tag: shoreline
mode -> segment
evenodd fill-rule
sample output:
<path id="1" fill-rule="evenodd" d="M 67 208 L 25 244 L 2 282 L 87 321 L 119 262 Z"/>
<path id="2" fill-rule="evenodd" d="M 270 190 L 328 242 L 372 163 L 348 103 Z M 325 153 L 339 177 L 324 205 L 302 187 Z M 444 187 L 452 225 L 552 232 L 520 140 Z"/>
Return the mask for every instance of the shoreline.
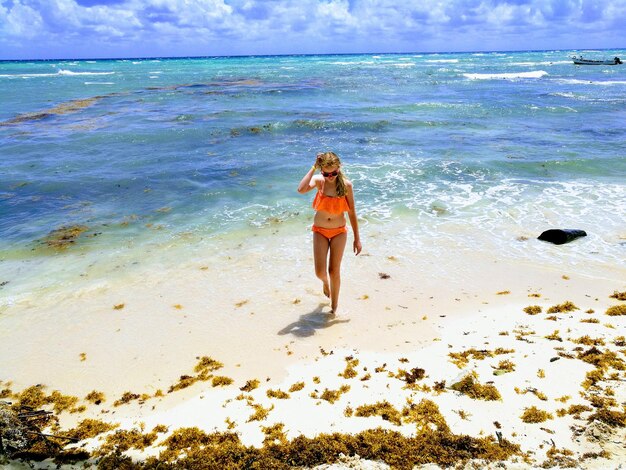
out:
<path id="1" fill-rule="evenodd" d="M 614 292 L 626 290 L 622 267 L 611 266 L 590 276 L 568 267 L 510 260 L 452 249 L 447 258 L 423 258 L 373 239 L 360 258 L 345 254 L 340 314 L 333 319 L 312 271 L 311 255 L 305 247 L 291 248 L 306 237 L 294 234 L 283 250 L 271 251 L 267 245 L 243 252 L 247 256 L 234 259 L 239 247 L 221 254 L 223 271 L 196 259 L 181 260 L 178 265 L 136 277 L 132 283 L 83 290 L 47 306 L 15 305 L 2 313 L 3 374 L 0 386 L 16 393 L 38 383 L 46 385 L 45 394 L 55 390 L 78 397 L 87 410 L 77 413 L 61 412 L 61 429 L 70 429 L 86 418 L 118 424 L 126 430 L 166 425 L 169 433 L 178 428 L 197 427 L 207 432 L 237 432 L 242 445 L 262 446 L 265 436 L 263 428 L 282 422 L 286 439 L 328 432 L 354 434 L 381 426 L 409 437 L 416 427 L 401 420 L 400 426 L 377 414 L 369 417 L 346 416 L 347 410 L 387 401 L 399 414 L 408 402 L 434 401 L 453 433 L 477 437 L 494 436 L 494 421 L 500 422 L 503 435 L 540 463 L 550 439 L 580 456 L 607 447 L 613 460 L 625 457 L 612 447 L 611 439 L 573 444 L 569 426 L 584 426 L 591 411 L 583 412 L 583 418 L 556 417 L 556 410 L 581 403 L 578 393 L 592 365 L 580 366 L 573 340 L 585 336 L 604 339 L 603 347 L 624 355 L 613 343 L 626 326 L 626 316 L 605 316 L 608 306 L 623 303 L 608 297 Z M 481 385 L 492 381 L 503 399 L 491 403 L 473 399 L 452 390 L 434 391 L 435 384 L 445 381 L 448 387 L 465 371 L 474 370 Z M 198 380 L 186 389 L 167 393 L 183 376 L 196 377 L 194 367 L 203 356 L 224 364 L 206 380 Z M 448 353 L 499 348 L 516 352 L 470 360 L 462 370 L 451 362 Z M 546 425 L 522 423 L 519 416 L 529 406 L 543 407 L 554 416 Z M 570 301 L 580 309 L 559 314 L 556 322 L 545 321 L 547 308 Z M 623 371 L 616 371 L 620 379 L 607 382 L 617 403 L 626 401 Z M 409 388 L 400 371 L 425 370 L 425 375 Z M 505 358 L 517 366 L 513 372 L 493 376 L 493 369 Z M 81 399 L 93 391 L 102 392 L 107 399 L 99 406 Z M 128 451 L 135 458 L 157 455 L 163 448 L 152 448 Z M 261 421 L 248 421 L 258 405 L 269 414 Z M 126 391 L 138 395 L 125 404 L 112 406 Z M 87 448 L 98 448 L 111 432 L 87 442 Z M 340 393 L 335 405 L 320 397 L 326 391 Z M 356 360 L 355 377 L 342 377 L 350 362 Z M 557 346 L 575 358 L 548 361 L 558 355 Z M 524 307 L 541 305 L 543 313 L 526 315 Z M 258 388 L 242 394 L 241 387 L 258 379 Z M 545 339 L 557 329 L 562 334 L 560 343 Z M 229 378 L 233 383 L 214 386 L 213 377 Z M 541 401 L 534 392 L 516 393 L 533 388 L 549 398 Z M 566 404 L 554 401 L 566 395 L 572 396 Z M 287 391 L 302 381 L 302 390 Z M 538 369 L 545 370 L 545 378 L 537 378 Z M 281 391 L 290 395 L 288 399 L 277 398 Z M 599 323 L 579 322 L 596 317 Z M 521 335 L 515 329 L 531 332 Z"/>

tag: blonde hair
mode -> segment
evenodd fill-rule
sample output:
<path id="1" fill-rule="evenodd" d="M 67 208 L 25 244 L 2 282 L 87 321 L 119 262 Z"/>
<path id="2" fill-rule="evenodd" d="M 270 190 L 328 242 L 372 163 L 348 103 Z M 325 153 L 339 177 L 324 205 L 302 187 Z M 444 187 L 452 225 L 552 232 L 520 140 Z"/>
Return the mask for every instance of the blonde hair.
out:
<path id="1" fill-rule="evenodd" d="M 333 152 L 329 151 L 318 154 L 318 160 L 320 163 L 320 167 L 338 167 L 338 173 L 336 181 L 336 190 L 337 196 L 345 196 L 347 191 L 344 176 L 341 170 L 341 162 L 338 156 Z"/>

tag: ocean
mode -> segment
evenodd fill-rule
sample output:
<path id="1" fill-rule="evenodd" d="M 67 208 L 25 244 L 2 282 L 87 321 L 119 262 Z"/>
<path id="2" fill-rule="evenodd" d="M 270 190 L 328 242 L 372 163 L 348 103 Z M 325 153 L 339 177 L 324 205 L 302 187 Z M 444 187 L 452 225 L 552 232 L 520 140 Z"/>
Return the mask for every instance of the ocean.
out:
<path id="1" fill-rule="evenodd" d="M 415 255 L 436 257 L 456 250 L 488 253 L 501 259 L 554 263 L 584 272 L 614 266 L 618 273 L 626 257 L 626 66 L 573 66 L 570 56 L 626 57 L 626 50 L 574 51 L 379 54 L 37 61 L 0 61 L 0 309 L 99 282 L 122 281 L 139 267 L 156 271 L 184 259 L 215 260 L 210 269 L 220 269 L 217 259 L 224 243 L 239 249 L 240 269 L 258 269 L 244 260 L 260 251 L 271 265 L 273 252 L 279 257 L 297 254 L 310 240 L 312 194 L 299 195 L 295 188 L 320 151 L 332 150 L 342 158 L 346 175 L 353 180 L 364 248 L 385 244 Z M 559 248 L 535 240 L 547 228 L 585 229 L 589 236 Z M 74 226 L 81 227 L 64 239 L 53 231 Z"/>

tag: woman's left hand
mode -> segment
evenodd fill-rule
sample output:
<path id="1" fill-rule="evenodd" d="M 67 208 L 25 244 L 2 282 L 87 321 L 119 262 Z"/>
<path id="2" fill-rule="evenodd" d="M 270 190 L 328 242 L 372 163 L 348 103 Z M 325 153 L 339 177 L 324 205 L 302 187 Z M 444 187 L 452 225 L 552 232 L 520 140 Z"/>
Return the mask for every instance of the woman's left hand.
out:
<path id="1" fill-rule="evenodd" d="M 362 246 L 360 240 L 355 240 L 353 244 L 353 250 L 355 254 L 356 255 L 357 255 L 361 252 L 362 248 Z"/>

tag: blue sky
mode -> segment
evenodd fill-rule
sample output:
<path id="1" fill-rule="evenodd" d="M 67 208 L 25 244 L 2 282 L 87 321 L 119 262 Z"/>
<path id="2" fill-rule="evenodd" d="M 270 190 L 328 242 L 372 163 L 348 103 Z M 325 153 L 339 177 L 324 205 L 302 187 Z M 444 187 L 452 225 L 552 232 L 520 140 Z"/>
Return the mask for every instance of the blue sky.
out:
<path id="1" fill-rule="evenodd" d="M 402 52 L 552 49 L 626 48 L 626 0 L 289 0 L 0 0 L 0 59 L 93 58 L 116 57 L 187 56 L 304 53 Z"/>

